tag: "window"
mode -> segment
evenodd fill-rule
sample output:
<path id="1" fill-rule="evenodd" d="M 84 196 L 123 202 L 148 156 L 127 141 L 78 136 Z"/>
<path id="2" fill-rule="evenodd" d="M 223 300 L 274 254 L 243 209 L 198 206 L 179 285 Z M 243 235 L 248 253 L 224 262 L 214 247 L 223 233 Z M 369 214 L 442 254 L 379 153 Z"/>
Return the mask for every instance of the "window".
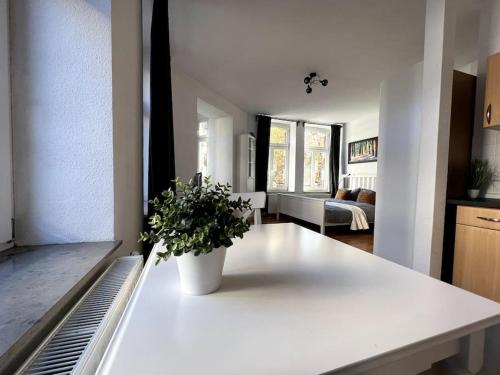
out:
<path id="1" fill-rule="evenodd" d="M 12 137 L 11 116 L 10 82 L 9 59 L 8 24 L 8 3 L 4 1 L 0 3 L 0 68 L 0 108 L 0 251 L 12 246 L 12 224 L 13 212 L 12 169 L 12 150 L 11 141 Z"/>
<path id="2" fill-rule="evenodd" d="M 272 120 L 271 124 L 268 175 L 268 190 L 273 191 L 284 191 L 288 190 L 289 180 L 290 142 L 290 123 L 280 122 Z"/>
<path id="3" fill-rule="evenodd" d="M 208 121 L 200 121 L 198 129 L 198 171 L 202 173 L 203 177 L 208 176 Z"/>
<path id="4" fill-rule="evenodd" d="M 324 192 L 329 191 L 330 186 L 329 175 L 329 162 L 330 144 L 331 130 L 329 126 L 324 126 L 309 124 L 305 124 L 304 131 L 304 191 L 319 191 Z"/>

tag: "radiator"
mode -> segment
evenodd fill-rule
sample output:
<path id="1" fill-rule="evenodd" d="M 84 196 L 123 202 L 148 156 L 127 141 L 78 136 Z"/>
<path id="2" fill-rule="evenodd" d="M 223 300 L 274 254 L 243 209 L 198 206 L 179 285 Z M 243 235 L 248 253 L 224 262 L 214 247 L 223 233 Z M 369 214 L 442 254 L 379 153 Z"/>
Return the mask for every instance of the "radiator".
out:
<path id="1" fill-rule="evenodd" d="M 41 344 L 16 373 L 16 375 L 26 374 L 35 375 L 72 374 L 94 374 L 100 362 L 112 335 L 142 270 L 142 256 L 129 256 L 120 258 L 114 261 Z"/>

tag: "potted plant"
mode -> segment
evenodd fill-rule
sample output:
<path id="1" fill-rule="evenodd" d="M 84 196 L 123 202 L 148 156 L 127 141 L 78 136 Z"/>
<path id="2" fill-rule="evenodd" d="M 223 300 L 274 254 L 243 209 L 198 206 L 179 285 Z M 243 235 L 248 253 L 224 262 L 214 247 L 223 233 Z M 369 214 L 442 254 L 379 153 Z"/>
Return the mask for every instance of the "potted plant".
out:
<path id="1" fill-rule="evenodd" d="M 493 178 L 494 173 L 487 160 L 474 159 L 471 163 L 470 173 L 469 178 L 469 188 L 467 191 L 468 196 L 472 199 L 474 199 L 478 197 L 480 190 L 487 189 L 491 182 Z"/>
<path id="2" fill-rule="evenodd" d="M 230 185 L 211 184 L 209 178 L 205 178 L 204 182 L 200 187 L 191 182 L 183 182 L 178 177 L 175 181 L 177 194 L 170 189 L 162 193 L 162 200 L 157 197 L 150 201 L 154 208 L 155 213 L 149 218 L 150 231 L 141 233 L 140 241 L 147 241 L 151 243 L 161 243 L 162 249 L 156 252 L 156 265 L 162 260 L 168 260 L 171 255 L 176 256 L 181 285 L 183 292 L 194 295 L 201 295 L 210 293 L 218 289 L 221 283 L 223 267 L 227 248 L 232 246 L 234 237 L 243 238 L 243 234 L 249 230 L 249 224 L 241 217 L 244 211 L 251 209 L 250 200 L 230 200 Z"/>

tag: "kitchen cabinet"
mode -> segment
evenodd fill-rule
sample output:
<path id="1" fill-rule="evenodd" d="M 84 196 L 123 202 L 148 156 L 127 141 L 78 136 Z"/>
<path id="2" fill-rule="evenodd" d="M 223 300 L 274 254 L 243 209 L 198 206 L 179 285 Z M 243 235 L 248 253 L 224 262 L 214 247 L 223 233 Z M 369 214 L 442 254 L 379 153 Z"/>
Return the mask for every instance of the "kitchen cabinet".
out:
<path id="1" fill-rule="evenodd" d="M 490 299 L 500 302 L 500 209 L 458 206 L 455 239 L 455 249 L 453 273 L 453 284 L 469 291 Z"/>
<path id="2" fill-rule="evenodd" d="M 498 53 L 488 57 L 487 62 L 486 82 L 485 89 L 484 108 L 483 117 L 483 127 L 486 128 L 498 126 L 500 125 L 500 53 Z"/>

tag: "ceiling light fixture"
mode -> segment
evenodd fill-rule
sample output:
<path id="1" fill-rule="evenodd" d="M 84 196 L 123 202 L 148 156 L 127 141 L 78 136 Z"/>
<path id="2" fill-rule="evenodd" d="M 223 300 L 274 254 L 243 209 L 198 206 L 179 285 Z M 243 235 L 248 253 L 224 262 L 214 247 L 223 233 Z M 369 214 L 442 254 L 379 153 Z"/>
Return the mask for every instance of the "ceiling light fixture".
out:
<path id="1" fill-rule="evenodd" d="M 304 82 L 307 86 L 306 89 L 306 93 L 308 94 L 312 93 L 312 85 L 321 84 L 322 86 L 326 86 L 328 85 L 328 81 L 329 80 L 325 79 L 322 80 L 318 74 L 312 71 L 309 75 L 304 78 Z"/>

